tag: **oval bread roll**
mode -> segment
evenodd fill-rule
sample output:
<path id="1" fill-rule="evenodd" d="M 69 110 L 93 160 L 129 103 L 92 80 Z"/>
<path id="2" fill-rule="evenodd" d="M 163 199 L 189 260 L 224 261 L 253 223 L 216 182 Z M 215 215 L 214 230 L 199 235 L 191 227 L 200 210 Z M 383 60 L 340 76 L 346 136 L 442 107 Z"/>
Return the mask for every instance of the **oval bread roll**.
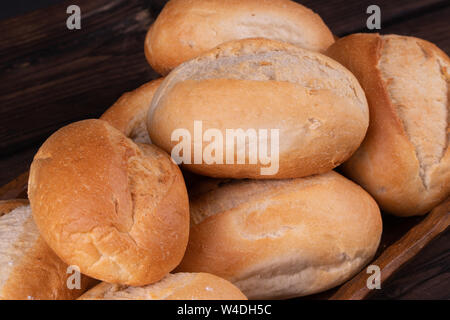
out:
<path id="1" fill-rule="evenodd" d="M 142 287 L 133 287 L 111 284 L 103 282 L 87 292 L 78 300 L 246 300 L 245 296 L 239 289 L 229 282 L 214 275 L 203 273 L 178 273 L 168 275 L 158 282 Z"/>
<path id="2" fill-rule="evenodd" d="M 151 143 L 146 126 L 146 118 L 153 96 L 163 79 L 157 79 L 149 82 L 130 92 L 124 94 L 99 118 L 105 121 L 120 131 L 135 142 L 140 143 Z"/>
<path id="3" fill-rule="evenodd" d="M 189 228 L 189 213 L 187 192 L 180 170 L 171 160 L 169 156 L 153 145 L 136 144 L 103 120 L 86 120 L 71 124 L 57 131 L 43 144 L 35 156 L 31 166 L 28 190 L 34 218 L 42 236 L 59 257 L 69 264 L 79 266 L 82 273 L 106 282 L 140 286 L 160 280 L 180 262 L 187 244 Z"/>
<path id="4" fill-rule="evenodd" d="M 81 274 L 79 279 L 71 278 L 74 274 L 63 261 L 59 259 L 40 236 L 32 217 L 31 210 L 27 200 L 17 199 L 0 201 L 0 300 L 70 300 L 75 299 L 97 282 Z M 79 284 L 79 289 L 75 288 Z M 68 283 L 72 289 L 69 289 Z"/>
<path id="5" fill-rule="evenodd" d="M 343 166 L 343 172 L 349 177 L 370 192 L 384 210 L 399 216 L 408 216 L 424 214 L 450 195 L 450 153 L 449 146 L 450 132 L 449 127 L 450 111 L 449 106 L 450 60 L 448 56 L 434 45 L 418 38 L 394 35 L 381 36 L 377 34 L 356 34 L 341 39 L 329 49 L 328 54 L 350 69 L 358 79 L 365 90 L 369 104 L 371 120 L 366 138 L 360 148 Z"/>
<path id="6" fill-rule="evenodd" d="M 205 272 L 217 275 L 232 282 L 250 299 L 267 299 L 297 297 L 324 291 L 342 283 L 362 269 L 373 257 L 379 244 L 382 230 L 382 222 L 379 209 L 375 201 L 361 187 L 332 171 L 326 174 L 297 179 L 275 180 L 244 180 L 218 184 L 216 188 L 207 187 L 210 191 L 191 198 L 190 207 L 192 222 L 190 239 L 186 253 L 180 265 L 176 270 L 180 272 Z"/>
<path id="7" fill-rule="evenodd" d="M 214 177 L 235 178 L 295 178 L 329 171 L 347 159 L 362 142 L 368 126 L 368 108 L 364 93 L 355 77 L 345 68 L 333 60 L 318 53 L 302 49 L 290 44 L 264 39 L 247 39 L 224 44 L 204 55 L 183 64 L 170 73 L 162 83 L 155 94 L 149 111 L 147 127 L 152 142 L 171 154 L 179 142 L 172 136 L 178 129 L 187 130 L 192 138 L 190 143 L 191 157 L 184 167 L 198 174 Z M 238 163 L 235 156 L 233 164 L 227 163 L 227 154 L 237 149 L 243 152 L 249 145 L 227 144 L 225 138 L 229 129 L 247 131 L 252 130 L 273 154 L 276 146 L 278 149 L 279 167 L 263 164 L 262 157 L 252 164 L 249 152 L 245 152 L 245 163 Z M 195 163 L 195 149 L 202 145 L 203 133 L 210 129 L 217 131 L 223 136 L 223 156 L 217 156 L 222 163 L 205 156 L 207 148 L 211 143 L 203 142 L 203 158 L 201 163 Z M 203 132 L 198 136 L 194 130 L 194 123 L 201 121 Z M 272 134 L 278 130 L 279 140 L 272 139 Z M 259 146 L 250 150 L 258 157 Z M 266 129 L 266 138 L 260 133 Z M 274 171 L 262 172 L 269 169 Z"/>
<path id="8" fill-rule="evenodd" d="M 188 0 L 173 0 L 168 2 L 148 32 L 145 41 L 145 55 L 152 68 L 160 74 L 165 75 L 178 65 L 195 57 L 213 48 L 222 43 L 239 39 L 260 37 L 288 42 L 310 50 L 324 52 L 334 41 L 333 35 L 320 17 L 309 9 L 297 3 L 287 0 Z"/>

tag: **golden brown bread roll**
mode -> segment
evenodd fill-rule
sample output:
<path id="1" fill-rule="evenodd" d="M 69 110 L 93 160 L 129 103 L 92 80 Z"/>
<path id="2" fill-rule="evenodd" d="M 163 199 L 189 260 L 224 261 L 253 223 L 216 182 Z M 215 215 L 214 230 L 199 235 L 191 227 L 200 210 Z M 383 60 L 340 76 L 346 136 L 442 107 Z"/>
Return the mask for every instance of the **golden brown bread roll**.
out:
<path id="1" fill-rule="evenodd" d="M 141 143 L 151 143 L 146 126 L 146 117 L 153 96 L 163 79 L 153 80 L 141 86 L 133 91 L 123 94 L 100 118 L 108 123 L 136 142 Z"/>
<path id="2" fill-rule="evenodd" d="M 399 216 L 421 215 L 427 212 L 450 195 L 450 154 L 448 143 L 450 135 L 449 126 L 449 103 L 450 61 L 448 56 L 434 45 L 418 38 L 394 35 L 381 36 L 377 34 L 354 34 L 339 40 L 328 50 L 328 55 L 340 62 L 354 73 L 365 90 L 369 104 L 371 120 L 366 138 L 360 148 L 343 166 L 343 172 L 370 192 L 384 210 Z"/>
<path id="3" fill-rule="evenodd" d="M 57 257 L 40 236 L 32 217 L 31 210 L 27 200 L 19 199 L 0 201 L 0 300 L 70 300 L 75 299 L 96 283 L 96 281 L 80 274 L 79 290 L 73 286 L 77 284 L 69 279 L 73 273 L 63 261 Z M 71 288 L 69 290 L 68 281 Z"/>
<path id="4" fill-rule="evenodd" d="M 160 78 L 149 82 L 130 92 L 125 93 L 99 118 L 105 121 L 120 131 L 135 142 L 149 144 L 151 143 L 146 126 L 147 118 L 147 114 L 154 94 L 164 78 Z M 187 186 L 196 181 L 199 177 L 191 172 L 182 169 L 183 176 Z"/>
<path id="5" fill-rule="evenodd" d="M 87 292 L 78 300 L 246 300 L 245 296 L 239 289 L 229 282 L 214 275 L 203 273 L 178 273 L 168 275 L 158 282 L 142 287 L 133 287 L 111 284 L 103 282 Z"/>
<path id="6" fill-rule="evenodd" d="M 206 189 L 190 199 L 190 208 L 192 224 L 189 244 L 183 260 L 176 270 L 180 272 L 205 272 L 217 275 L 232 282 L 250 299 L 266 299 L 296 297 L 312 294 L 332 288 L 349 279 L 371 260 L 375 253 L 380 240 L 382 229 L 381 215 L 377 204 L 362 188 L 338 174 L 332 171 L 326 174 L 297 179 L 275 180 L 245 180 L 220 183 L 215 187 L 210 183 Z"/>
<path id="7" fill-rule="evenodd" d="M 184 253 L 188 238 L 189 223 L 188 199 L 185 185 L 180 170 L 171 160 L 169 156 L 153 145 L 136 144 L 103 120 L 86 120 L 71 124 L 57 131 L 43 144 L 35 156 L 31 166 L 28 190 L 33 216 L 44 239 L 63 261 L 79 267 L 82 273 L 106 282 L 140 286 L 160 280 L 179 263 Z"/>
<path id="8" fill-rule="evenodd" d="M 149 111 L 147 127 L 152 142 L 172 154 L 176 146 L 187 141 L 191 151 L 188 164 L 184 160 L 183 167 L 198 174 L 214 177 L 237 178 L 292 178 L 327 172 L 346 160 L 362 142 L 368 126 L 368 108 L 364 93 L 355 77 L 345 68 L 333 60 L 316 52 L 308 51 L 286 43 L 264 39 L 245 39 L 224 44 L 205 54 L 178 67 L 167 76 L 155 94 Z M 253 130 L 259 143 L 264 143 L 272 155 L 278 154 L 279 162 L 273 161 L 266 165 L 257 152 L 261 152 L 260 146 L 250 149 L 250 142 L 239 147 L 238 143 L 228 144 L 225 138 L 230 130 L 240 130 L 247 132 Z M 206 152 L 212 144 L 203 136 L 210 130 L 218 131 L 223 137 L 220 147 L 224 146 L 222 154 L 215 159 Z M 173 138 L 173 134 L 180 130 L 188 130 L 191 140 Z M 201 163 L 195 163 L 195 152 L 198 147 L 203 155 Z M 242 151 L 245 164 L 238 163 L 237 153 Z M 203 131 L 196 135 L 195 123 L 201 123 Z M 232 164 L 228 162 L 227 154 L 236 151 Z M 244 152 L 249 150 L 259 158 L 253 163 L 249 152 Z M 279 139 L 272 139 L 272 135 L 278 130 Z M 266 130 L 265 138 L 260 132 Z"/>
<path id="9" fill-rule="evenodd" d="M 163 76 L 180 64 L 200 55 L 222 43 L 233 40 L 260 37 L 288 42 L 310 50 L 324 52 L 334 41 L 333 35 L 320 17 L 309 9 L 297 3 L 287 0 L 187 0 L 173 0 L 167 3 L 154 23 L 148 31 L 145 42 L 145 55 L 152 68 Z"/>

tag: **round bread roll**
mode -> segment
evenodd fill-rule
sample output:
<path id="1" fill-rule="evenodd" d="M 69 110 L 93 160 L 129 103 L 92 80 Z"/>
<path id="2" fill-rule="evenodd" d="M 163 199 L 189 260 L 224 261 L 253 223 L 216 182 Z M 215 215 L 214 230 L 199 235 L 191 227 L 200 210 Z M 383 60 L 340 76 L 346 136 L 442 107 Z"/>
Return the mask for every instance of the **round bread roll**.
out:
<path id="1" fill-rule="evenodd" d="M 366 138 L 359 149 L 343 166 L 343 172 L 373 195 L 383 210 L 399 216 L 408 216 L 425 214 L 450 195 L 450 154 L 448 142 L 450 138 L 449 122 L 450 116 L 449 104 L 450 62 L 449 57 L 434 45 L 424 40 L 406 36 L 369 34 L 355 34 L 341 39 L 329 49 L 328 54 L 350 69 L 358 79 L 365 90 L 369 104 L 371 120 Z"/>
<path id="2" fill-rule="evenodd" d="M 177 271 L 184 272 L 205 272 L 214 274 L 232 282 L 250 299 L 267 299 L 297 297 L 321 292 L 341 284 L 362 269 L 373 257 L 379 244 L 382 230 L 382 222 L 379 209 L 375 201 L 361 187 L 332 171 L 326 174 L 297 179 L 275 180 L 246 180 L 218 183 L 216 188 L 208 187 L 210 191 L 191 198 L 190 209 L 192 219 L 191 234 L 186 254 Z"/>
<path id="3" fill-rule="evenodd" d="M 187 192 L 180 170 L 171 160 L 169 156 L 153 145 L 136 144 L 103 120 L 86 120 L 71 124 L 57 131 L 43 144 L 35 156 L 31 166 L 28 191 L 34 218 L 42 236 L 59 257 L 67 263 L 79 266 L 82 273 L 107 282 L 139 286 L 155 282 L 161 279 L 181 261 L 188 241 L 189 223 L 189 213 Z"/>
<path id="4" fill-rule="evenodd" d="M 231 178 L 296 178 L 329 171 L 347 159 L 358 147 L 364 138 L 368 125 L 368 108 L 364 93 L 355 77 L 345 68 L 333 60 L 316 52 L 308 51 L 286 43 L 264 39 L 245 39 L 224 44 L 204 55 L 183 64 L 170 73 L 162 83 L 155 94 L 149 111 L 147 126 L 151 141 L 173 155 L 176 160 L 178 145 L 183 144 L 190 148 L 189 153 L 182 152 L 187 159 L 182 162 L 184 167 L 198 174 L 214 177 Z M 232 144 L 227 142 L 231 130 L 249 135 L 243 140 L 234 139 Z M 219 133 L 223 137 L 208 143 L 206 136 L 207 131 Z M 186 129 L 190 140 L 173 138 L 175 132 Z M 261 143 L 265 146 L 271 156 L 267 165 L 262 154 Z M 210 152 L 212 144 L 217 144 L 222 153 Z M 248 143 L 252 131 L 254 132 L 255 144 Z M 199 122 L 203 131 L 198 134 L 195 127 Z M 228 161 L 228 153 L 234 153 L 234 158 Z M 196 160 L 196 154 L 202 158 L 200 162 Z M 243 161 L 239 161 L 241 153 Z"/>
<path id="5" fill-rule="evenodd" d="M 100 119 L 104 120 L 130 138 L 135 142 L 140 143 L 151 143 L 146 126 L 146 117 L 152 99 L 155 92 L 161 83 L 163 79 L 153 80 L 141 86 L 133 91 L 124 94 L 102 115 Z"/>
<path id="6" fill-rule="evenodd" d="M 248 300 L 245 296 L 239 289 L 229 282 L 223 279 L 213 275 L 204 273 L 178 273 L 168 275 L 156 283 L 141 287 L 132 287 L 106 283 L 101 283 L 80 297 L 79 300 Z"/>
<path id="7" fill-rule="evenodd" d="M 164 78 L 160 78 L 149 82 L 130 92 L 125 93 L 117 100 L 115 104 L 108 109 L 100 118 L 100 119 L 105 121 L 120 131 L 135 142 L 140 143 L 151 144 L 146 125 L 147 113 L 154 94 Z M 184 179 L 187 186 L 199 179 L 199 176 L 185 170 L 182 170 Z"/>
<path id="8" fill-rule="evenodd" d="M 70 300 L 75 299 L 97 282 L 79 273 L 79 279 L 74 274 L 62 260 L 52 251 L 41 237 L 33 220 L 30 207 L 27 200 L 18 199 L 0 201 L 0 300 Z"/>
<path id="9" fill-rule="evenodd" d="M 190 0 L 173 0 L 167 3 L 148 32 L 145 41 L 145 54 L 148 61 L 154 70 L 163 75 L 167 74 L 177 66 L 225 42 L 241 39 L 260 37 L 288 42 L 310 50 L 324 52 L 334 41 L 334 37 L 320 17 L 308 8 L 289 0 Z"/>

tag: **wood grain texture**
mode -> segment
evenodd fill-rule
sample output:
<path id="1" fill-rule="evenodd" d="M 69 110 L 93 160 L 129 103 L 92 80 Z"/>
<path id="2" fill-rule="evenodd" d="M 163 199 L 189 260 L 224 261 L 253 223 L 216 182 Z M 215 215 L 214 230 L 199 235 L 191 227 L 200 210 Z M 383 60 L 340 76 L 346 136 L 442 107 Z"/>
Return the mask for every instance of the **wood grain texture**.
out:
<path id="1" fill-rule="evenodd" d="M 446 1 L 448 5 L 431 12 L 425 11 L 406 19 L 402 19 L 397 23 L 386 25 L 381 31 L 385 34 L 392 33 L 418 37 L 433 42 L 448 55 L 450 54 L 450 24 L 449 20 L 450 14 L 450 1 Z"/>
<path id="2" fill-rule="evenodd" d="M 26 171 L 28 171 L 33 158 L 39 147 L 39 144 L 34 144 L 30 146 L 20 150 L 15 151 L 14 153 L 3 156 L 0 159 L 0 185 L 3 185 L 14 179 Z"/>
<path id="3" fill-rule="evenodd" d="M 165 0 L 79 0 L 75 3 L 82 8 L 82 30 L 70 32 L 65 25 L 67 16 L 66 7 L 74 2 L 69 0 L 54 6 L 0 22 L 1 31 L 0 36 L 0 186 L 26 171 L 38 147 L 51 133 L 70 122 L 98 116 L 122 94 L 158 76 L 146 63 L 143 51 L 143 42 L 146 31 L 166 2 Z M 396 274 L 383 283 L 383 289 L 372 294 L 374 299 L 395 298 L 448 297 L 450 286 L 448 242 L 448 229 L 435 245 L 429 245 L 410 261 Z M 396 33 L 421 37 L 435 43 L 448 54 L 450 50 L 450 25 L 447 20 L 450 15 L 450 2 L 439 0 L 422 0 L 418 1 L 400 0 L 380 0 L 375 3 L 381 7 L 382 19 L 382 33 Z M 367 7 L 373 1 L 313 0 L 299 1 L 320 14 L 335 35 L 341 36 L 354 32 L 366 32 Z M 377 258 L 412 227 L 422 224 L 423 216 L 403 219 L 385 215 L 383 219 L 384 231 Z M 0 188 L 0 199 L 26 197 L 26 174 L 19 177 L 5 188 Z M 331 290 L 315 297 L 323 299 L 336 294 L 336 290 Z"/>
<path id="4" fill-rule="evenodd" d="M 404 0 L 385 0 L 377 1 L 369 0 L 353 1 L 331 0 L 327 1 L 307 0 L 297 1 L 310 8 L 320 15 L 325 22 L 336 35 L 343 36 L 351 33 L 362 32 L 370 32 L 366 27 L 366 21 L 369 15 L 365 13 L 369 5 L 377 4 L 381 10 L 381 33 L 385 33 L 385 28 L 389 26 L 411 18 L 429 12 L 436 12 L 449 5 L 448 1 L 444 0 L 422 0 L 418 1 Z"/>
<path id="5" fill-rule="evenodd" d="M 157 76 L 146 63 L 143 50 L 143 43 L 146 31 L 156 15 L 143 1 L 107 0 L 89 1 L 85 0 L 78 2 L 82 10 L 82 29 L 71 31 L 66 28 L 66 8 L 71 1 L 22 16 L 0 22 L 2 33 L 0 40 L 0 155 L 11 153 L 24 146 L 41 141 L 57 129 L 68 123 L 86 118 L 97 117 L 123 93 Z"/>
<path id="6" fill-rule="evenodd" d="M 403 265 L 420 252 L 429 242 L 442 233 L 450 226 L 450 199 L 447 199 L 444 203 L 432 210 L 421 223 L 418 224 L 410 230 L 399 240 L 384 250 L 378 258 L 370 264 L 380 267 L 381 272 L 381 282 L 382 284 L 397 271 Z M 341 287 L 330 299 L 335 300 L 360 300 L 368 297 L 372 292 L 366 285 L 367 280 L 370 275 L 364 270 Z"/>

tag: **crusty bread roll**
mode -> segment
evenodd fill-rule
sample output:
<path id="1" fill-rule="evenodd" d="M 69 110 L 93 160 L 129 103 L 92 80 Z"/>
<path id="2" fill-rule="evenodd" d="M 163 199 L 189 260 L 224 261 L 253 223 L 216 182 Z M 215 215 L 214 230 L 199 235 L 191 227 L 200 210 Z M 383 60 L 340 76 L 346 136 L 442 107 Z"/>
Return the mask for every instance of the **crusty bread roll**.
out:
<path id="1" fill-rule="evenodd" d="M 187 192 L 180 170 L 171 160 L 169 156 L 153 145 L 136 144 L 103 120 L 86 120 L 71 124 L 57 131 L 43 144 L 35 156 L 31 166 L 28 191 L 34 218 L 42 236 L 59 257 L 69 264 L 79 266 L 82 273 L 106 282 L 140 286 L 160 280 L 179 263 L 184 253 L 188 238 L 189 226 L 189 213 Z"/>
<path id="2" fill-rule="evenodd" d="M 204 273 L 178 273 L 168 275 L 159 282 L 142 287 L 133 287 L 111 284 L 103 282 L 87 292 L 78 300 L 246 300 L 245 295 L 236 287 L 228 281 L 213 275 Z"/>
<path id="3" fill-rule="evenodd" d="M 99 118 L 105 121 L 120 131 L 135 142 L 149 144 L 151 143 L 146 126 L 148 110 L 154 94 L 164 78 L 160 78 L 149 82 L 130 92 L 125 93 Z M 196 181 L 199 177 L 191 172 L 184 170 L 182 172 L 187 186 Z"/>
<path id="4" fill-rule="evenodd" d="M 275 180 L 243 180 L 217 184 L 216 188 L 209 186 L 210 191 L 191 198 L 190 209 L 192 219 L 191 234 L 185 257 L 180 265 L 176 270 L 182 272 L 205 272 L 217 275 L 232 282 L 250 299 L 266 299 L 296 297 L 312 294 L 329 289 L 342 283 L 359 271 L 374 255 L 379 244 L 382 228 L 381 216 L 377 204 L 362 188 L 332 171 L 326 174 L 297 179 Z"/>
<path id="5" fill-rule="evenodd" d="M 377 34 L 355 34 L 341 39 L 329 49 L 328 54 L 350 69 L 359 80 L 366 93 L 369 104 L 371 119 L 367 136 L 360 148 L 343 166 L 343 172 L 370 192 L 384 210 L 399 216 L 407 216 L 424 214 L 450 195 L 450 153 L 448 143 L 450 138 L 449 123 L 450 116 L 449 105 L 450 60 L 448 56 L 434 45 L 424 40 L 411 37 L 392 35 L 381 36 Z"/>
<path id="6" fill-rule="evenodd" d="M 287 0 L 176 0 L 169 1 L 148 31 L 145 42 L 145 55 L 152 68 L 160 74 L 165 75 L 171 70 L 183 62 L 187 61 L 213 48 L 222 43 L 239 39 L 260 37 L 288 42 L 310 50 L 324 52 L 334 41 L 333 35 L 319 16 L 309 9 L 297 3 Z"/>
<path id="7" fill-rule="evenodd" d="M 74 274 L 63 261 L 59 259 L 40 236 L 32 217 L 31 210 L 27 200 L 18 199 L 0 201 L 0 300 L 70 300 L 75 299 L 96 283 L 96 281 L 80 274 L 79 289 L 76 289 L 76 278 L 73 283 L 69 277 Z M 68 281 L 71 289 L 69 290 Z"/>
<path id="8" fill-rule="evenodd" d="M 285 43 L 266 39 L 245 39 L 224 44 L 209 52 L 176 68 L 162 83 L 155 94 L 149 111 L 147 127 L 152 142 L 170 153 L 179 142 L 171 136 L 178 129 L 187 129 L 191 137 L 191 155 L 190 164 L 183 163 L 185 168 L 199 174 L 214 177 L 241 178 L 292 178 L 327 172 L 346 160 L 362 142 L 368 126 L 368 108 L 364 93 L 355 77 L 341 65 L 326 56 Z M 252 164 L 249 152 L 245 152 L 245 164 L 238 164 L 236 151 L 233 165 L 228 163 L 226 157 L 229 151 L 234 151 L 237 144 L 227 144 L 225 137 L 229 129 L 238 130 L 266 130 L 266 137 L 258 136 L 259 142 L 266 140 L 266 147 L 270 150 L 275 144 L 279 149 L 279 169 L 265 174 L 263 168 L 274 169 L 259 160 Z M 204 157 L 200 163 L 195 164 L 195 151 L 201 144 L 202 134 L 210 129 L 218 130 L 222 134 L 224 147 L 222 163 L 213 162 Z M 194 123 L 201 121 L 204 131 L 197 137 L 194 129 Z M 272 138 L 272 133 L 279 129 L 279 142 Z M 203 142 L 204 156 L 210 143 Z M 248 144 L 238 150 L 249 150 Z"/>
<path id="9" fill-rule="evenodd" d="M 153 96 L 163 79 L 157 79 L 149 82 L 130 92 L 124 94 L 102 115 L 100 119 L 104 120 L 130 138 L 134 141 L 140 143 L 145 143 L 149 144 L 151 142 L 149 138 L 146 126 L 146 117 Z"/>

